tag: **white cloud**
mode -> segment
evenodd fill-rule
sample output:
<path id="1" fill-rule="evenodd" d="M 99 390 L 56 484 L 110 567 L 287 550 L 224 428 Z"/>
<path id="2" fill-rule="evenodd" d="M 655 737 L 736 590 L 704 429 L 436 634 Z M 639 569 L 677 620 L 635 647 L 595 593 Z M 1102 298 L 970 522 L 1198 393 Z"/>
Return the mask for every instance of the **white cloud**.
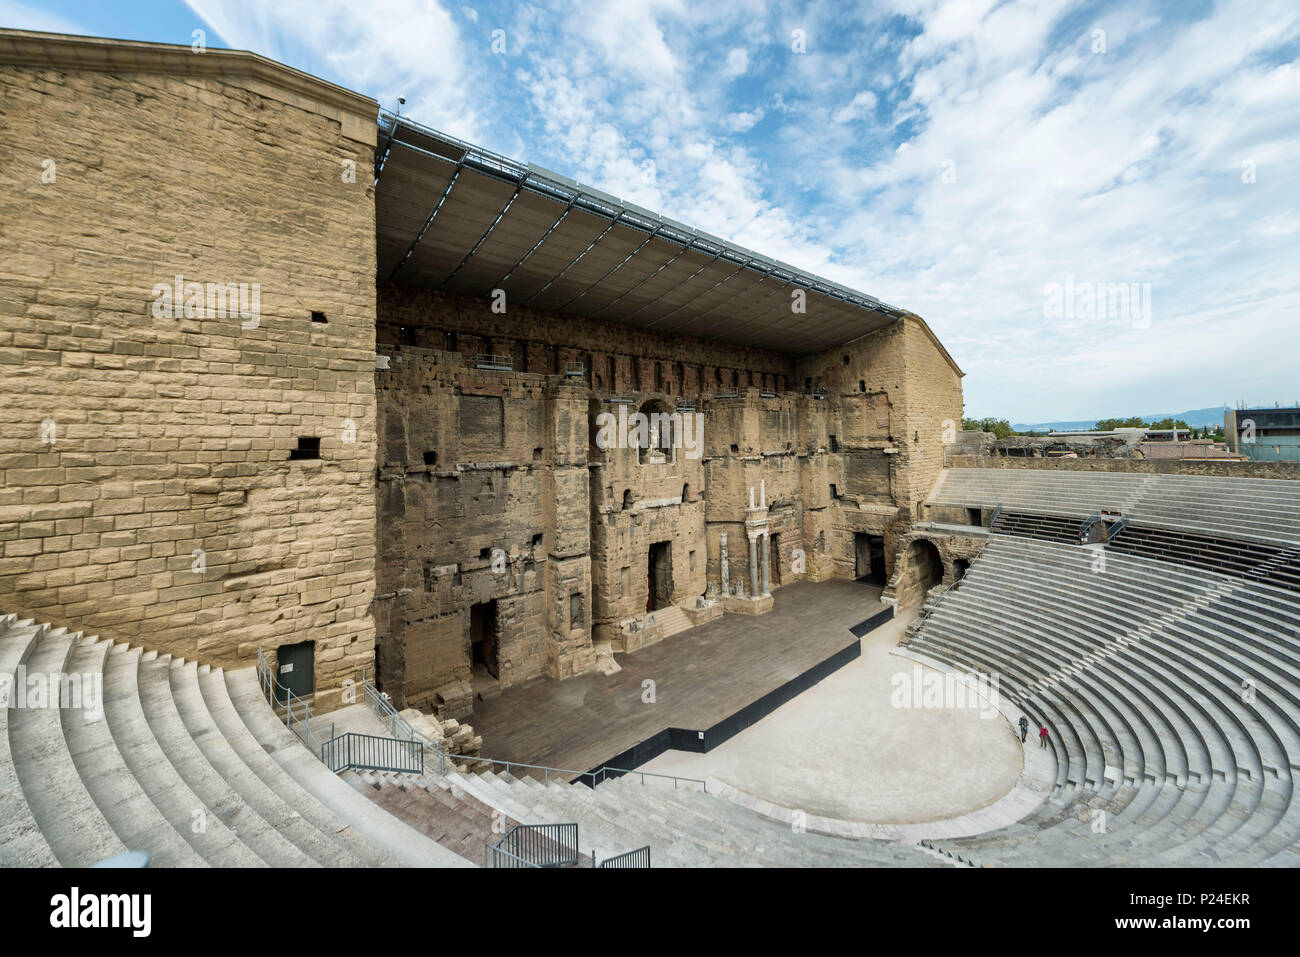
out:
<path id="1" fill-rule="evenodd" d="M 723 72 L 725 76 L 733 78 L 744 74 L 748 68 L 748 51 L 743 48 L 733 48 L 727 55 Z"/>
<path id="2" fill-rule="evenodd" d="M 11 29 L 82 35 L 86 35 L 90 32 L 70 18 L 45 10 L 11 0 L 0 0 L 0 26 Z"/>
<path id="3" fill-rule="evenodd" d="M 749 111 L 730 113 L 725 117 L 725 128 L 734 133 L 743 133 L 751 129 L 763 119 L 764 112 L 761 108 Z"/>
<path id="4" fill-rule="evenodd" d="M 472 29 L 431 1 L 386 0 L 376 9 L 333 0 L 291 0 L 271 8 L 235 0 L 188 0 L 227 41 L 320 72 L 390 102 L 403 93 L 414 118 L 522 159 L 535 161 L 638 203 L 925 315 L 965 371 L 968 411 L 1032 420 L 1189 407 L 1245 395 L 1264 402 L 1291 390 L 1299 344 L 1296 220 L 1300 219 L 1300 99 L 1295 96 L 1300 14 L 1288 0 L 1225 0 L 1201 14 L 1140 0 L 1092 7 L 1060 0 L 955 3 L 897 0 L 857 9 L 818 0 L 792 12 L 760 0 L 711 5 L 662 0 L 501 7 L 481 3 Z M 1045 320 L 1043 288 L 1070 275 L 1081 281 L 1152 283 L 1151 325 Z M 507 30 L 510 57 L 491 56 L 489 31 Z M 791 54 L 788 35 L 795 26 L 808 31 L 808 53 Z M 1092 30 L 1106 30 L 1107 52 L 1091 53 Z M 1255 183 L 1240 181 L 1245 161 L 1253 163 Z"/>
<path id="5" fill-rule="evenodd" d="M 859 92 L 846 104 L 832 111 L 832 119 L 837 123 L 847 123 L 867 117 L 874 113 L 877 103 L 877 98 L 875 94 L 867 89 Z"/>
<path id="6" fill-rule="evenodd" d="M 188 6 L 234 48 L 246 49 L 295 65 L 307 57 L 321 65 L 330 78 L 376 97 L 385 106 L 392 107 L 400 95 L 408 98 L 403 112 L 469 140 L 481 135 L 484 130 L 469 85 L 468 55 L 476 43 L 486 52 L 491 36 L 462 37 L 451 14 L 437 4 L 420 0 L 377 0 L 363 4 L 330 0 L 280 0 L 269 4 L 239 0 L 185 0 Z"/>

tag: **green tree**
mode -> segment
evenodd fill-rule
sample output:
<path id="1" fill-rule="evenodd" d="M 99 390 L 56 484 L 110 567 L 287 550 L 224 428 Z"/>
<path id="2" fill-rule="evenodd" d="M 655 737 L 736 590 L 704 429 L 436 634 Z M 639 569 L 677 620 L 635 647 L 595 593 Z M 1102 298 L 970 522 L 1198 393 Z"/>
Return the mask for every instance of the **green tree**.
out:
<path id="1" fill-rule="evenodd" d="M 993 433 L 999 439 L 1004 439 L 1015 433 L 1008 420 L 989 417 L 978 419 L 963 418 L 963 430 L 975 430 Z"/>
<path id="2" fill-rule="evenodd" d="M 1141 428 L 1147 425 L 1140 417 L 1134 416 L 1126 419 L 1113 418 L 1099 421 L 1095 424 L 1094 429 L 1098 431 L 1110 431 L 1121 428 Z"/>

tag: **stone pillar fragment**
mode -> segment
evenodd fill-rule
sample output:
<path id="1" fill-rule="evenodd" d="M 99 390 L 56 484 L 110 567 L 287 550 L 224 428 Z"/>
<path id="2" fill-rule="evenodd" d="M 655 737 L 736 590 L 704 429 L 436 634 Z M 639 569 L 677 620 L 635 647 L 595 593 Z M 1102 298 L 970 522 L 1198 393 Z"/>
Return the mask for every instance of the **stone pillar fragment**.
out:
<path id="1" fill-rule="evenodd" d="M 770 535 L 765 532 L 762 537 L 763 544 L 761 561 L 762 565 L 762 595 L 766 596 L 770 595 Z"/>
<path id="2" fill-rule="evenodd" d="M 749 536 L 749 560 L 750 582 L 750 591 L 751 595 L 758 596 L 760 593 L 759 570 L 757 547 L 757 540 L 756 536 Z"/>
<path id="3" fill-rule="evenodd" d="M 727 533 L 723 532 L 720 535 L 720 555 L 721 577 L 721 591 L 724 596 L 730 594 L 729 582 L 728 555 Z"/>

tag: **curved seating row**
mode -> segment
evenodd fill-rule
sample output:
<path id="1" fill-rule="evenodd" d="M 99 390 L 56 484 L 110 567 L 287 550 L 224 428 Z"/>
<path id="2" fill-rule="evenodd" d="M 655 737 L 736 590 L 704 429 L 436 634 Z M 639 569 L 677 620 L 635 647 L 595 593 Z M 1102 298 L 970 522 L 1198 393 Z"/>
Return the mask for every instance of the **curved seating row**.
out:
<path id="1" fill-rule="evenodd" d="M 1269 585 L 1106 549 L 1099 562 L 1098 549 L 995 534 L 958 587 L 940 595 L 910 639 L 912 649 L 957 667 L 997 674 L 1003 690 L 1046 726 L 1058 760 L 1058 786 L 1049 801 L 1029 818 L 1001 831 L 943 843 L 943 849 L 985 864 L 1253 864 L 1293 862 L 1300 831 L 1300 804 L 1293 799 L 1293 775 L 1300 765 L 1300 596 Z"/>
<path id="2" fill-rule="evenodd" d="M 1208 534 L 1300 545 L 1300 480 L 1153 474 L 1055 469 L 989 468 L 952 468 L 944 471 L 928 501 L 932 504 L 990 508 L 1000 505 L 1014 511 L 1083 518 L 1099 510 L 1117 511 L 1142 524 Z"/>

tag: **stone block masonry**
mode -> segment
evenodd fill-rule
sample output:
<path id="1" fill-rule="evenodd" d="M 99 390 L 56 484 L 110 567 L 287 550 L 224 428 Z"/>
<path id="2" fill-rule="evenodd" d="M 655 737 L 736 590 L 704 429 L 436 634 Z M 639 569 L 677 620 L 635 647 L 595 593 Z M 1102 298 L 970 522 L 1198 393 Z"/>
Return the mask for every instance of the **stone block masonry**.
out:
<path id="1" fill-rule="evenodd" d="M 374 642 L 374 316 L 373 101 L 247 54 L 9 34 L 0 56 L 0 189 L 5 197 L 0 242 L 0 532 L 0 608 L 217 665 L 252 662 L 258 649 L 313 640 L 317 703 L 336 703 L 341 682 L 372 663 Z M 178 278 L 203 285 L 198 298 L 158 304 Z"/>
<path id="2" fill-rule="evenodd" d="M 259 645 L 296 670 L 323 709 L 341 702 L 346 681 L 370 670 L 396 703 L 464 719 L 477 698 L 543 675 L 564 680 L 726 610 L 759 615 L 774 605 L 773 590 L 802 578 L 854 577 L 865 537 L 882 537 L 886 571 L 942 466 L 945 424 L 961 422 L 961 373 L 919 317 L 908 315 L 835 349 L 804 357 L 632 327 L 611 301 L 598 320 L 376 279 L 375 102 L 247 53 L 0 31 L 0 390 L 0 608 L 219 666 L 253 662 Z M 600 437 L 600 418 L 629 412 L 656 416 L 655 439 L 607 447 Z M 881 321 L 864 310 L 863 329 Z"/>
<path id="3" fill-rule="evenodd" d="M 591 671 L 608 651 L 634 651 L 679 625 L 723 611 L 758 615 L 772 608 L 771 588 L 797 580 L 854 576 L 855 532 L 884 535 L 891 571 L 896 538 L 905 533 L 941 466 L 943 422 L 961 419 L 960 373 L 919 319 L 909 318 L 824 355 L 798 360 L 725 343 L 697 342 L 525 308 L 493 312 L 488 301 L 381 282 L 377 338 L 388 365 L 376 374 L 379 425 L 378 656 L 381 685 L 398 700 L 457 719 L 471 713 L 475 697 L 543 675 L 561 679 Z M 703 417 L 698 455 L 600 445 L 600 416 L 680 410 Z M 508 357 L 488 369 L 475 357 Z"/>

